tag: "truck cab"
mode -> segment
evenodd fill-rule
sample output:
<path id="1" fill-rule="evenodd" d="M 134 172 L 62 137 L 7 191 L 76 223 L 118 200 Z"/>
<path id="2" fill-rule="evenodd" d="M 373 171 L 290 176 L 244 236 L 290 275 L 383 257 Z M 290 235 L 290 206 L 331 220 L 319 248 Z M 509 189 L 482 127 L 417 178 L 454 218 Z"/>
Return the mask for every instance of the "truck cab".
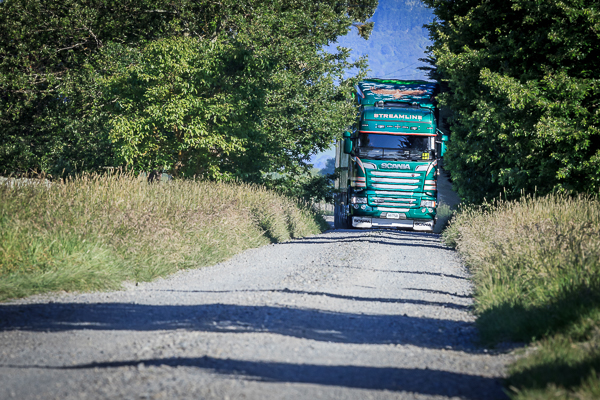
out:
<path id="1" fill-rule="evenodd" d="M 437 110 L 433 98 L 437 88 L 436 84 L 423 81 L 407 81 L 370 79 L 357 85 L 355 94 L 358 104 L 358 118 L 352 129 L 344 133 L 342 140 L 338 141 L 336 149 L 336 168 L 338 172 L 336 183 L 336 201 L 334 215 L 336 228 L 396 228 L 432 232 L 436 223 L 438 159 L 443 152 L 441 132 L 437 128 Z"/>

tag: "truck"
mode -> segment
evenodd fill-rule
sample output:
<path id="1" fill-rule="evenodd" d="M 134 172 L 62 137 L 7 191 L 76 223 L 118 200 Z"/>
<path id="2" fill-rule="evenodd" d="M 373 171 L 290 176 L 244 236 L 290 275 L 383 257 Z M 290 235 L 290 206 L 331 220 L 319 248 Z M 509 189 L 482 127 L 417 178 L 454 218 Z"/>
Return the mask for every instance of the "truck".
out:
<path id="1" fill-rule="evenodd" d="M 445 151 L 447 137 L 437 126 L 439 114 L 435 97 L 439 90 L 438 84 L 419 80 L 378 79 L 367 79 L 358 83 L 353 94 L 357 109 L 357 117 L 355 122 L 336 144 L 336 156 L 335 161 L 336 173 L 334 201 L 334 225 L 336 229 L 359 228 L 388 228 L 432 232 L 436 224 L 438 164 Z"/>

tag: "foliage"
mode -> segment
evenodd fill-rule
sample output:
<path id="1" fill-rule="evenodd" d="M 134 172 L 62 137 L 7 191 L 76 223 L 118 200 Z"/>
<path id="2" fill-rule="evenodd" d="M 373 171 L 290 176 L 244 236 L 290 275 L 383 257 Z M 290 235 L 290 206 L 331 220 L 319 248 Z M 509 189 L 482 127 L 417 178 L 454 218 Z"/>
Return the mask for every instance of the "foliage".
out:
<path id="1" fill-rule="evenodd" d="M 292 198 L 302 199 L 306 203 L 311 204 L 323 202 L 328 203 L 332 203 L 333 201 L 335 174 L 321 174 L 318 169 L 313 169 L 305 174 L 277 174 L 265 181 L 266 187 L 276 190 L 280 193 Z"/>
<path id="2" fill-rule="evenodd" d="M 597 66 L 600 61 L 600 9 L 598 2 L 590 0 L 514 0 L 502 2 L 424 0 L 433 9 L 438 19 L 428 26 L 434 43 L 430 48 L 429 60 L 436 63 L 433 77 L 440 77 L 449 84 L 449 91 L 440 96 L 441 103 L 452 109 L 451 137 L 445 162 L 460 196 L 467 201 L 477 202 L 504 192 L 509 197 L 518 197 L 521 192 L 542 194 L 554 191 L 596 192 L 600 187 L 600 83 Z"/>
<path id="3" fill-rule="evenodd" d="M 294 0 L 261 1 L 257 0 L 212 2 L 185 0 L 165 3 L 152 0 L 127 0 L 116 3 L 105 0 L 67 0 L 59 3 L 48 0 L 8 0 L 0 3 L 0 117 L 2 127 L 0 169 L 12 172 L 39 170 L 56 174 L 73 171 L 98 170 L 105 166 L 128 165 L 138 170 L 150 168 L 166 169 L 175 174 L 200 174 L 207 177 L 226 179 L 234 175 L 246 180 L 259 180 L 263 173 L 280 169 L 297 172 L 306 166 L 307 155 L 327 147 L 333 136 L 352 120 L 353 109 L 346 101 L 353 81 L 341 79 L 345 70 L 352 67 L 364 68 L 364 59 L 353 64 L 347 62 L 348 49 L 341 49 L 334 54 L 325 54 L 321 48 L 347 32 L 353 22 L 363 23 L 374 12 L 377 0 L 298 2 Z"/>
<path id="4" fill-rule="evenodd" d="M 341 75 L 348 64 L 324 52 L 292 51 L 286 59 L 294 64 L 280 69 L 281 58 L 270 47 L 250 51 L 239 44 L 223 40 L 205 41 L 196 38 L 184 37 L 153 41 L 140 50 L 140 61 L 124 66 L 116 65 L 105 81 L 106 102 L 111 104 L 110 136 L 116 144 L 119 161 L 138 170 L 163 169 L 176 175 L 199 176 L 214 179 L 240 178 L 247 181 L 259 181 L 264 172 L 301 172 L 310 152 L 324 148 L 344 129 L 353 110 L 352 104 L 347 101 L 353 80 L 341 81 Z M 301 59 L 289 60 L 293 56 L 301 55 Z M 291 50 L 292 42 L 284 47 Z M 334 87 L 334 80 L 341 83 Z"/>
<path id="5" fill-rule="evenodd" d="M 462 207 L 452 220 L 444 235 L 446 243 L 455 246 L 472 272 L 475 285 L 475 310 L 478 315 L 477 324 L 483 340 L 492 344 L 507 341 L 533 343 L 532 348 L 511 367 L 508 382 L 517 399 L 594 399 L 600 392 L 600 381 L 596 374 L 600 367 L 600 197 L 581 195 L 575 197 L 553 194 L 542 197 L 523 196 L 517 201 L 497 201 L 479 206 Z"/>
<path id="6" fill-rule="evenodd" d="M 8 0 L 0 3 L 0 122 L 2 129 L 0 152 L 0 170 L 13 173 L 35 170 L 57 173 L 61 171 L 98 169 L 112 164 L 112 149 L 105 129 L 102 129 L 103 114 L 97 109 L 98 88 L 94 78 L 93 58 L 105 44 L 114 41 L 122 43 L 136 43 L 174 32 L 169 25 L 175 14 L 174 6 L 158 7 L 164 2 L 127 0 L 116 3 L 104 0 L 67 0 L 59 2 L 47 0 Z"/>
<path id="7" fill-rule="evenodd" d="M 176 175 L 182 169 L 189 175 L 195 175 L 207 178 L 219 178 L 238 153 L 243 152 L 251 142 L 249 138 L 256 135 L 256 121 L 248 116 L 257 114 L 264 102 L 266 81 L 263 76 L 253 77 L 246 71 L 265 61 L 250 57 L 244 62 L 245 55 L 234 47 L 220 41 L 212 42 L 190 37 L 154 40 L 136 53 L 138 60 L 128 65 L 114 64 L 114 69 L 103 82 L 107 101 L 111 105 L 109 134 L 116 147 L 116 156 L 121 163 L 140 171 L 157 169 L 166 170 Z M 128 48 L 116 46 L 115 52 L 131 52 Z M 235 171 L 235 165 L 229 168 Z"/>
<path id="8" fill-rule="evenodd" d="M 8 180 L 0 183 L 0 300 L 57 290 L 93 290 L 118 288 L 123 280 L 145 281 L 186 268 L 195 268 L 216 263 L 248 248 L 318 233 L 328 228 L 326 222 L 308 207 L 257 185 L 179 180 L 149 185 L 144 176 L 120 174 L 87 175 L 74 179 L 51 183 L 33 180 Z"/>

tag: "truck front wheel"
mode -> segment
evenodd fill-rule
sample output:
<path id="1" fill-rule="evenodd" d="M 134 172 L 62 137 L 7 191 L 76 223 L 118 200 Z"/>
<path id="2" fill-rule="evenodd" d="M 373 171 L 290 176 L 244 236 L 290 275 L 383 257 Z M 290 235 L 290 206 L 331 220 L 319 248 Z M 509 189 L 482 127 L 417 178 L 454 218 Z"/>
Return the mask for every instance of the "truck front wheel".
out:
<path id="1" fill-rule="evenodd" d="M 334 215 L 334 229 L 347 229 L 351 227 L 351 218 L 346 214 L 347 194 L 345 193 L 338 193 L 335 198 Z"/>

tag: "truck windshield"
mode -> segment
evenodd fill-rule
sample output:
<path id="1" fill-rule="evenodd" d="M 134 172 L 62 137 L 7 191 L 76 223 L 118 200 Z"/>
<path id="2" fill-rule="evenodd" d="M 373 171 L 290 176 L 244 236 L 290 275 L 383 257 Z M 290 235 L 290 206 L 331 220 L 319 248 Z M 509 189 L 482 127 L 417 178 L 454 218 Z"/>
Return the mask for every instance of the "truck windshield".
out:
<path id="1" fill-rule="evenodd" d="M 360 133 L 358 139 L 358 155 L 362 157 L 367 157 L 377 159 L 420 159 L 423 152 L 430 152 L 430 137 L 414 135 L 400 135 L 372 134 Z"/>

